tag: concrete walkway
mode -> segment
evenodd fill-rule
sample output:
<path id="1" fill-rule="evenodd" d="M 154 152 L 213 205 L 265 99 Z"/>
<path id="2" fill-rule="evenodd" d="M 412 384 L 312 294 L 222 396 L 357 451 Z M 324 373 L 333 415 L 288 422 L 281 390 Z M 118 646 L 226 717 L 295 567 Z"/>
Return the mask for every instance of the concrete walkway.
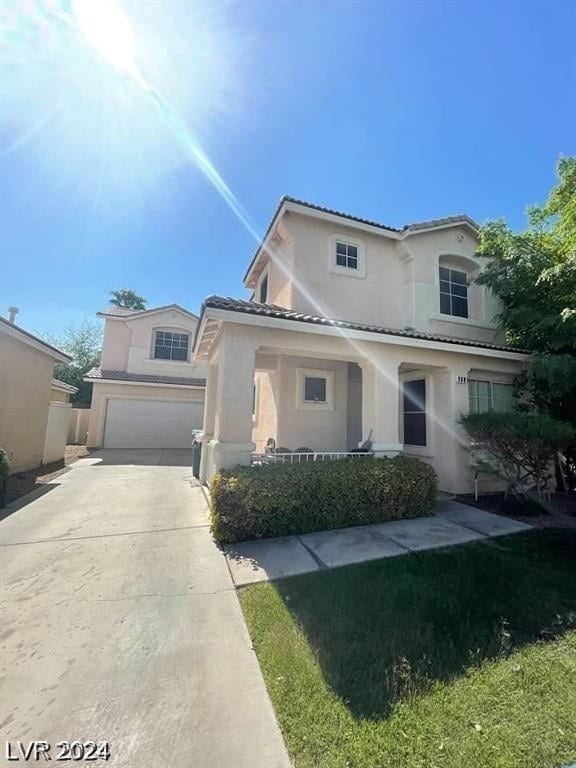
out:
<path id="1" fill-rule="evenodd" d="M 208 512 L 202 489 L 192 480 L 189 452 L 157 451 L 102 451 L 78 462 L 31 503 L 15 503 L 0 523 L 1 623 L 1 664 L 0 739 L 4 756 L 4 741 L 46 740 L 54 746 L 58 740 L 110 741 L 110 765 L 138 768 L 286 768 L 290 765 L 223 555 L 214 544 L 208 528 Z"/>
<path id="2" fill-rule="evenodd" d="M 422 550 L 447 547 L 496 536 L 506 535 L 530 529 L 528 525 L 449 500 L 441 500 L 434 516 L 414 519 L 393 521 L 380 524 L 327 531 L 283 538 L 244 542 L 224 547 L 235 586 L 277 579 L 298 574 L 402 555 Z"/>

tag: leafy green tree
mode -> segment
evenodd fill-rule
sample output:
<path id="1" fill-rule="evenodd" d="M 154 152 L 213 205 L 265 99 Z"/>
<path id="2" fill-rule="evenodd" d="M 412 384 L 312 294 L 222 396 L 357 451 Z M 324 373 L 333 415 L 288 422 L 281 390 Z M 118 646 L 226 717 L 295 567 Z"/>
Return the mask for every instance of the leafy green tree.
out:
<path id="1" fill-rule="evenodd" d="M 73 359 L 69 365 L 57 364 L 53 373 L 56 378 L 78 388 L 78 392 L 71 399 L 72 404 L 77 407 L 91 407 L 92 383 L 82 381 L 86 373 L 93 367 L 99 365 L 102 342 L 102 330 L 99 324 L 85 321 L 80 326 L 70 326 L 59 336 L 47 336 L 47 341 L 70 355 Z"/>
<path id="2" fill-rule="evenodd" d="M 130 309 L 136 311 L 141 310 L 145 310 L 147 302 L 148 301 L 131 289 L 118 289 L 110 292 L 112 297 L 109 304 L 122 308 Z"/>
<path id="3" fill-rule="evenodd" d="M 477 282 L 487 287 L 501 299 L 503 306 L 499 319 L 511 343 L 531 351 L 576 354 L 576 157 L 561 158 L 558 164 L 559 180 L 544 206 L 533 206 L 528 212 L 529 226 L 525 231 L 515 234 L 503 220 L 489 222 L 481 229 L 479 253 L 489 259 Z"/>
<path id="4" fill-rule="evenodd" d="M 564 157 L 559 160 L 557 167 L 558 180 L 544 205 L 531 207 L 528 212 L 528 228 L 516 234 L 503 220 L 489 222 L 482 228 L 479 252 L 489 260 L 478 280 L 500 298 L 503 307 L 498 319 L 510 343 L 535 352 L 526 372 L 517 382 L 520 410 L 536 411 L 576 425 L 576 157 Z M 569 486 L 576 490 L 576 444 L 563 451 Z"/>

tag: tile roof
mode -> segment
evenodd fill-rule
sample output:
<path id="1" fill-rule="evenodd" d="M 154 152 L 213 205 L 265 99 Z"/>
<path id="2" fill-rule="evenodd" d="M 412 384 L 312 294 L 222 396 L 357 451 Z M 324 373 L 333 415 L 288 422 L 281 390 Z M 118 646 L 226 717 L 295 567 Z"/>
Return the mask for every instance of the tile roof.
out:
<path id="1" fill-rule="evenodd" d="M 103 310 L 97 313 L 97 316 L 104 317 L 124 317 L 129 318 L 153 313 L 165 310 L 175 309 L 198 320 L 198 316 L 194 313 L 175 303 L 164 305 L 143 310 L 133 310 L 120 307 L 110 306 Z"/>
<path id="2" fill-rule="evenodd" d="M 301 313 L 275 305 L 265 304 L 213 295 L 206 298 L 202 306 L 201 318 L 206 308 L 220 309 L 253 315 L 346 329 L 363 331 L 372 333 L 447 343 L 451 344 L 511 352 L 529 354 L 526 350 L 483 342 L 462 339 L 441 335 L 427 333 L 409 329 L 396 329 L 380 326 L 333 319 Z"/>
<path id="3" fill-rule="evenodd" d="M 121 382 L 132 382 L 189 386 L 202 387 L 206 386 L 206 380 L 201 378 L 177 377 L 173 376 L 141 374 L 105 369 L 96 366 L 85 374 L 85 379 L 92 380 L 109 380 Z"/>

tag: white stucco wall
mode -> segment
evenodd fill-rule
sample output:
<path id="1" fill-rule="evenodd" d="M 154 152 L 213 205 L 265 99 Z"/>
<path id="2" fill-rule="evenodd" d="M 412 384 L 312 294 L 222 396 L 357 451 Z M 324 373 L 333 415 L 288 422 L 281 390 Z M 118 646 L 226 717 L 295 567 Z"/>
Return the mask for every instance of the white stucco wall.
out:
<path id="1" fill-rule="evenodd" d="M 49 408 L 42 464 L 48 464 L 62 460 L 64 457 L 71 415 L 71 404 L 63 402 L 51 401 Z"/>
<path id="2" fill-rule="evenodd" d="M 502 336 L 492 319 L 499 309 L 498 300 L 476 284 L 469 285 L 469 318 L 463 319 L 440 315 L 438 266 L 441 258 L 445 266 L 465 267 L 471 277 L 478 273 L 476 256 L 477 241 L 467 226 L 461 226 L 413 234 L 398 241 L 347 226 L 345 220 L 336 224 L 292 212 L 281 221 L 286 238 L 272 249 L 276 256 L 266 267 L 268 275 L 268 302 L 306 313 L 395 328 L 412 327 L 423 331 L 466 339 L 497 343 L 502 341 Z M 364 263 L 358 272 L 332 269 L 334 259 L 333 242 L 336 236 L 359 245 Z M 292 276 L 291 282 L 286 281 L 285 268 Z"/>

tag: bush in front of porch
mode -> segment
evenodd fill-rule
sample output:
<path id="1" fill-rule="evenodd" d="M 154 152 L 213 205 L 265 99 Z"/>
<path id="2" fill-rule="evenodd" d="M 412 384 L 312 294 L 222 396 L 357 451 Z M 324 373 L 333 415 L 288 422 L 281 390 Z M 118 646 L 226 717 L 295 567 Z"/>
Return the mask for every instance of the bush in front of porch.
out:
<path id="1" fill-rule="evenodd" d="M 391 520 L 432 514 L 437 494 L 437 479 L 433 468 L 413 457 L 397 456 L 383 459 L 367 457 L 254 467 L 239 467 L 221 472 L 213 478 L 211 486 L 212 531 L 218 542 L 231 543 L 251 539 L 284 536 L 345 527 L 371 524 Z"/>

